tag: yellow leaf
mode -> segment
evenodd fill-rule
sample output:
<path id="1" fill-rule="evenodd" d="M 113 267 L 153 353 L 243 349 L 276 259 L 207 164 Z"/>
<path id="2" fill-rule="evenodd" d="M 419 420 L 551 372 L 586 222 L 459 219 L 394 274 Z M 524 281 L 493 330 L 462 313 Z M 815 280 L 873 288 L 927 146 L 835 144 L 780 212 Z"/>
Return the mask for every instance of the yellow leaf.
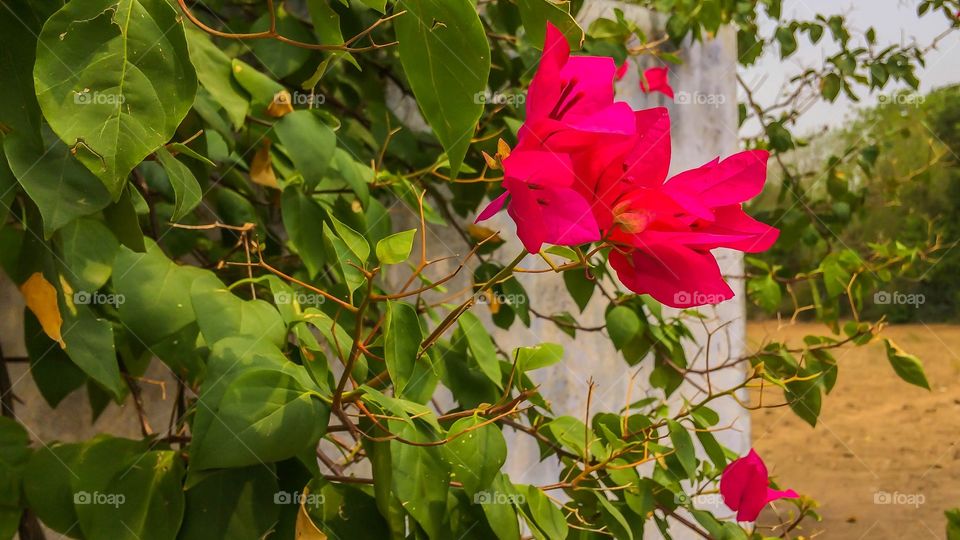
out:
<path id="1" fill-rule="evenodd" d="M 504 241 L 499 236 L 497 232 L 489 228 L 474 224 L 470 224 L 465 228 L 470 237 L 476 242 L 488 241 L 494 244 L 502 243 Z"/>
<path id="2" fill-rule="evenodd" d="M 279 118 L 293 111 L 291 94 L 285 90 L 281 90 L 274 95 L 272 100 L 266 110 L 267 114 L 275 118 Z"/>
<path id="3" fill-rule="evenodd" d="M 328 540 L 327 535 L 320 530 L 313 522 L 309 516 L 303 502 L 301 502 L 296 522 L 295 540 Z M 303 499 L 306 500 L 307 490 L 304 488 Z"/>
<path id="4" fill-rule="evenodd" d="M 20 290 L 25 299 L 26 305 L 39 321 L 45 333 L 52 339 L 60 344 L 61 348 L 66 348 L 61 335 L 61 328 L 63 320 L 58 307 L 57 290 L 44 277 L 40 272 L 35 272 L 20 286 Z"/>
<path id="5" fill-rule="evenodd" d="M 497 156 L 501 162 L 507 158 L 511 154 L 511 149 L 508 143 L 504 140 L 501 137 L 498 141 L 498 147 Z"/>
<path id="6" fill-rule="evenodd" d="M 270 151 L 271 141 L 268 139 L 264 139 L 262 144 L 255 154 L 251 162 L 250 169 L 250 176 L 252 181 L 261 185 L 272 188 L 279 189 L 279 185 L 274 171 L 272 165 Z"/>

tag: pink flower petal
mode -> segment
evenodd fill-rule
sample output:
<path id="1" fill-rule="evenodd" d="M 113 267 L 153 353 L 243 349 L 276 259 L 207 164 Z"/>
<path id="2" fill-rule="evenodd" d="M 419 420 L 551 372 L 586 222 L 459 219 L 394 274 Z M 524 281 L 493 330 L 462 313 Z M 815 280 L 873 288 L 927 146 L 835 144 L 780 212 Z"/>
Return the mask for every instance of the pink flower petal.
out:
<path id="1" fill-rule="evenodd" d="M 505 192 L 498 197 L 490 202 L 485 208 L 477 217 L 474 223 L 476 223 L 487 220 L 500 211 L 503 207 L 510 192 Z"/>
<path id="2" fill-rule="evenodd" d="M 715 160 L 700 167 L 678 174 L 666 182 L 666 189 L 671 192 L 675 191 L 698 194 L 703 202 L 711 207 L 716 207 L 740 203 L 755 197 L 762 191 L 766 178 L 766 164 L 769 153 L 763 150 L 755 150 L 737 153 L 721 161 Z"/>
<path id="3" fill-rule="evenodd" d="M 645 70 L 640 85 L 642 91 L 646 93 L 655 92 L 660 92 L 674 100 L 674 92 L 668 81 L 668 67 L 655 67 Z"/>
<path id="4" fill-rule="evenodd" d="M 687 308 L 720 302 L 733 297 L 733 292 L 724 281 L 715 258 L 708 252 L 701 252 L 678 245 L 662 244 L 650 244 L 634 249 L 630 254 L 623 254 L 616 250 L 611 251 L 609 261 L 622 283 L 629 289 L 638 294 L 649 294 L 658 301 L 666 305 L 679 308 Z"/>
<path id="5" fill-rule="evenodd" d="M 614 80 L 618 81 L 622 80 L 626 73 L 629 65 L 626 59 L 617 69 L 615 73 Z"/>
<path id="6" fill-rule="evenodd" d="M 760 457 L 751 449 L 747 456 L 730 462 L 722 473 L 720 483 L 720 491 L 726 505 L 737 513 L 737 521 L 755 521 L 763 507 L 770 502 L 782 498 L 795 498 L 799 496 L 792 490 L 779 491 L 768 488 L 769 480 L 767 468 Z"/>

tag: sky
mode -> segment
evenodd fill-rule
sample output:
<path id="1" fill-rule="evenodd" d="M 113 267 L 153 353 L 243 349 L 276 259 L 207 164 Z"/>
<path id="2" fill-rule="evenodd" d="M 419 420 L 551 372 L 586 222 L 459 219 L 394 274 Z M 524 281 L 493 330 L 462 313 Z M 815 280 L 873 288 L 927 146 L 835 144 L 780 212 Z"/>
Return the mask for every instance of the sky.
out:
<path id="1" fill-rule="evenodd" d="M 871 26 L 876 29 L 878 47 L 894 44 L 908 44 L 916 42 L 923 48 L 948 27 L 949 23 L 941 12 L 929 12 L 922 17 L 917 16 L 918 0 L 783 0 L 783 19 L 812 20 L 818 13 L 827 16 L 838 14 L 845 15 L 852 34 L 862 42 L 862 34 Z M 837 51 L 830 35 L 826 31 L 819 43 L 813 46 L 805 37 L 800 39 L 797 53 L 785 60 L 780 60 L 778 46 L 769 47 L 755 65 L 743 71 L 741 75 L 761 103 L 773 103 L 789 78 L 802 72 L 804 68 L 823 66 L 826 58 Z M 921 93 L 946 85 L 960 82 L 960 31 L 954 31 L 940 42 L 939 48 L 926 54 L 927 65 L 918 72 Z M 800 133 L 808 133 L 822 128 L 840 125 L 859 107 L 876 104 L 877 95 L 867 96 L 865 92 L 858 92 L 862 98 L 860 104 L 854 103 L 842 95 L 833 105 L 820 100 L 799 119 L 797 126 Z M 763 35 L 770 35 L 774 26 L 771 21 L 764 21 Z M 743 126 L 745 136 L 756 131 L 756 124 Z M 882 92 L 889 93 L 893 87 L 888 84 Z"/>

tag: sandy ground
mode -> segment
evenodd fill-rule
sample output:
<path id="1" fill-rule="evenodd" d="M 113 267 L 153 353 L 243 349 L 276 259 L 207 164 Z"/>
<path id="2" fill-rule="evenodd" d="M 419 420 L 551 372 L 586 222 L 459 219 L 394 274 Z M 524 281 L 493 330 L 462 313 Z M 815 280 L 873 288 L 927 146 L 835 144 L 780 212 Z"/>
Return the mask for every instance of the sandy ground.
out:
<path id="1" fill-rule="evenodd" d="M 838 351 L 839 377 L 833 392 L 825 398 L 819 422 L 815 430 L 784 407 L 753 412 L 753 444 L 780 483 L 819 500 L 822 522 L 808 521 L 801 526 L 803 536 L 833 539 L 901 539 L 945 538 L 944 509 L 960 506 L 960 326 L 918 324 L 887 327 L 883 334 L 923 360 L 932 392 L 904 383 L 895 375 L 885 357 L 882 342 Z M 748 340 L 752 346 L 775 337 L 799 344 L 804 334 L 825 333 L 821 325 L 801 324 L 778 330 L 776 321 L 748 325 Z M 765 515 L 761 522 L 776 521 L 775 515 Z"/>

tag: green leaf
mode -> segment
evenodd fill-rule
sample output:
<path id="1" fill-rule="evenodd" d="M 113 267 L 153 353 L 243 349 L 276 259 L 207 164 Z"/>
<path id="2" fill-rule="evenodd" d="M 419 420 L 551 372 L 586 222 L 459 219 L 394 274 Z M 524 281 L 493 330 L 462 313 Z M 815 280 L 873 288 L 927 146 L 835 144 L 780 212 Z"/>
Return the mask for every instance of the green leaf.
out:
<path id="1" fill-rule="evenodd" d="M 401 302 L 388 302 L 387 306 L 385 326 L 384 351 L 386 367 L 394 385 L 396 396 L 419 403 L 426 403 L 432 395 L 438 381 L 438 377 L 430 363 L 429 354 L 418 358 L 422 336 L 419 318 L 413 305 Z"/>
<path id="2" fill-rule="evenodd" d="M 584 39 L 584 32 L 570 12 L 566 4 L 561 5 L 549 0 L 518 0 L 517 4 L 526 34 L 526 40 L 535 47 L 542 49 L 545 42 L 546 24 L 549 20 L 554 25 L 564 34 L 572 50 L 576 50 L 582 47 Z"/>
<path id="3" fill-rule="evenodd" d="M 24 472 L 24 492 L 28 505 L 46 526 L 64 535 L 69 531 L 77 532 L 78 519 L 74 504 L 74 490 L 70 482 L 78 477 L 74 470 L 83 445 L 77 444 L 69 444 L 54 443 L 39 447 L 30 459 Z"/>
<path id="4" fill-rule="evenodd" d="M 360 0 L 363 4 L 370 8 L 374 9 L 384 14 L 386 5 L 386 0 Z"/>
<path id="5" fill-rule="evenodd" d="M 75 305 L 76 313 L 62 311 L 63 319 L 63 339 L 66 345 L 64 349 L 70 359 L 90 377 L 108 391 L 118 401 L 126 394 L 127 388 L 120 374 L 115 347 L 113 327 L 110 321 L 96 316 L 95 312 L 85 305 Z"/>
<path id="6" fill-rule="evenodd" d="M 835 100 L 841 88 L 841 79 L 836 73 L 829 73 L 821 80 L 821 93 L 825 99 L 831 102 Z"/>
<path id="7" fill-rule="evenodd" d="M 469 0 L 398 0 L 396 8 L 408 11 L 394 22 L 401 61 L 412 91 L 424 116 L 445 149 L 450 163 L 451 177 L 456 177 L 484 107 L 477 95 L 485 90 L 490 69 L 490 49 L 476 6 Z"/>
<path id="8" fill-rule="evenodd" d="M 442 457 L 440 448 L 429 446 L 415 446 L 392 440 L 390 444 L 393 468 L 392 483 L 392 492 L 403 504 L 404 508 L 424 530 L 430 538 L 444 538 L 451 537 L 446 525 L 447 519 L 447 501 L 450 478 L 449 469 Z M 423 432 L 426 428 L 406 423 L 399 435 L 405 439 L 420 442 L 428 442 L 432 438 Z"/>
<path id="9" fill-rule="evenodd" d="M 353 293 L 362 285 L 366 282 L 366 278 L 362 272 L 354 265 L 359 266 L 363 265 L 349 248 L 345 242 L 335 234 L 325 222 L 323 225 L 323 237 L 325 242 L 329 244 L 324 247 L 334 255 L 341 275 L 349 291 L 351 302 Z"/>
<path id="10" fill-rule="evenodd" d="M 612 341 L 615 347 L 619 350 L 629 343 L 640 330 L 641 326 L 640 318 L 634 310 L 626 306 L 620 306 L 615 307 L 606 313 L 606 325 Z"/>
<path id="11" fill-rule="evenodd" d="M 170 220 L 178 221 L 195 208 L 200 202 L 203 195 L 198 181 L 189 168 L 174 157 L 164 146 L 158 147 L 155 153 L 160 163 L 163 167 L 172 186 L 175 196 L 175 205 Z"/>
<path id="12" fill-rule="evenodd" d="M 776 282 L 771 274 L 750 279 L 747 284 L 747 290 L 750 295 L 756 304 L 769 313 L 773 313 L 779 308 L 782 298 L 782 292 L 779 284 Z"/>
<path id="13" fill-rule="evenodd" d="M 562 346 L 554 343 L 542 343 L 535 346 L 517 348 L 514 353 L 517 360 L 518 370 L 525 372 L 550 366 L 562 360 L 564 351 Z"/>
<path id="14" fill-rule="evenodd" d="M 302 450 L 315 444 L 326 431 L 330 410 L 314 390 L 305 387 L 299 379 L 285 372 L 265 369 L 254 369 L 242 373 L 232 380 L 223 392 L 215 412 L 215 418 L 204 431 L 196 433 L 192 448 L 190 466 L 196 470 L 262 464 L 293 457 Z"/>
<path id="15" fill-rule="evenodd" d="M 19 507 L 21 503 L 21 482 L 23 472 L 31 456 L 30 440 L 27 432 L 22 424 L 3 415 L 0 419 L 0 477 L 4 480 L 0 485 L 0 507 Z"/>
<path id="16" fill-rule="evenodd" d="M 695 448 L 691 437 L 688 431 L 679 422 L 672 420 L 668 420 L 667 424 L 670 439 L 675 451 L 675 454 L 689 479 L 696 479 L 697 465 L 697 460 L 695 454 Z"/>
<path id="17" fill-rule="evenodd" d="M 530 515 L 528 521 L 533 529 L 541 534 L 541 538 L 554 539 L 567 538 L 568 527 L 562 511 L 536 486 L 524 485 L 515 486 L 521 494 L 525 495 L 526 505 Z"/>
<path id="18" fill-rule="evenodd" d="M 484 424 L 487 420 L 477 415 L 457 420 L 448 431 L 449 442 L 442 446 L 445 458 L 450 464 L 454 479 L 461 482 L 467 494 L 471 497 L 476 497 L 477 493 L 489 487 L 506 461 L 507 447 L 502 433 L 495 423 Z"/>
<path id="19" fill-rule="evenodd" d="M 112 233 L 101 221 L 88 218 L 81 218 L 71 222 L 57 232 L 57 242 L 60 247 L 61 258 L 64 266 L 69 270 L 67 277 L 74 287 L 89 294 L 99 289 L 107 282 L 111 275 L 115 258 L 119 248 L 119 243 Z"/>
<path id="20" fill-rule="evenodd" d="M 37 387 L 44 399 L 54 409 L 65 397 L 81 386 L 87 379 L 86 374 L 76 365 L 70 359 L 60 346 L 45 334 L 33 313 L 25 308 L 24 313 L 24 339 L 30 362 L 30 372 Z"/>
<path id="21" fill-rule="evenodd" d="M 80 526 L 86 538 L 115 538 L 119 540 L 171 540 L 177 538 L 184 510 L 184 496 L 181 484 L 184 472 L 183 462 L 178 452 L 169 450 L 155 450 L 139 454 L 120 462 L 122 466 L 101 490 L 87 491 L 81 482 L 76 496 L 87 495 L 92 504 L 76 504 Z M 106 496 L 105 504 L 97 503 L 99 497 Z M 79 467 L 85 467 L 82 460 Z M 116 502 L 110 505 L 111 498 Z M 112 456 L 119 461 L 119 456 Z"/>
<path id="22" fill-rule="evenodd" d="M 905 352 L 890 339 L 884 339 L 888 359 L 896 374 L 905 381 L 911 384 L 930 390 L 929 383 L 925 375 L 922 362 L 915 356 Z"/>
<path id="23" fill-rule="evenodd" d="M 119 197 L 132 169 L 158 147 L 168 141 L 192 105 L 197 86 L 196 74 L 190 62 L 180 14 L 165 0 L 72 0 L 47 20 L 40 35 L 34 74 L 37 97 L 44 116 L 61 139 L 75 149 L 77 158 L 101 180 L 115 199 Z"/>
<path id="24" fill-rule="evenodd" d="M 235 540 L 260 540 L 275 526 L 280 507 L 276 504 L 278 489 L 277 480 L 272 468 L 258 464 L 246 468 L 221 470 L 212 473 L 186 492 L 186 507 L 182 527 L 177 538 L 181 540 L 206 540 L 219 537 Z"/>
<path id="25" fill-rule="evenodd" d="M 786 384 L 785 393 L 785 397 L 794 413 L 813 427 L 815 427 L 821 410 L 822 398 L 820 387 L 816 380 L 807 380 L 803 381 L 792 381 Z"/>
<path id="26" fill-rule="evenodd" d="M 572 298 L 573 298 L 581 313 L 583 312 L 590 300 L 594 292 L 596 285 L 595 280 L 588 279 L 585 271 L 581 270 L 572 270 L 563 273 L 563 277 L 566 288 Z"/>
<path id="27" fill-rule="evenodd" d="M 233 77 L 231 60 L 220 48 L 213 44 L 209 36 L 192 24 L 188 24 L 186 34 L 191 60 L 196 69 L 197 76 L 202 86 L 225 111 L 234 128 L 238 130 L 243 126 L 249 109 L 249 102 L 242 89 Z"/>
<path id="28" fill-rule="evenodd" d="M 775 34 L 775 38 L 780 42 L 780 58 L 782 59 L 788 57 L 796 51 L 797 47 L 797 43 L 794 31 L 789 27 L 784 26 L 777 28 Z"/>
<path id="29" fill-rule="evenodd" d="M 43 142 L 24 136 L 9 136 L 4 138 L 3 145 L 10 169 L 30 198 L 37 206 L 42 217 L 44 237 L 49 239 L 55 231 L 77 218 L 95 213 L 108 206 L 111 200 L 110 194 L 97 178 L 72 156 L 70 150 L 48 129 L 43 129 Z"/>
<path id="30" fill-rule="evenodd" d="M 321 232 L 323 227 L 325 213 L 321 206 L 309 196 L 298 185 L 289 185 L 284 190 L 281 197 L 282 220 L 289 237 L 289 242 L 303 261 L 310 276 L 314 277 L 319 273 L 326 261 L 326 253 Z"/>
<path id="31" fill-rule="evenodd" d="M 947 520 L 947 525 L 946 530 L 947 540 L 960 540 L 960 508 L 956 508 L 945 511 L 944 513 Z"/>
<path id="32" fill-rule="evenodd" d="M 467 341 L 468 347 L 473 356 L 484 375 L 501 389 L 502 387 L 502 376 L 494 344 L 487 330 L 476 316 L 468 311 L 462 314 L 458 320 L 459 327 Z"/>
<path id="33" fill-rule="evenodd" d="M 196 320 L 190 294 L 193 281 L 210 273 L 194 267 L 181 266 L 168 259 L 159 247 L 150 242 L 145 253 L 136 253 L 125 247 L 120 248 L 113 267 L 113 284 L 117 294 L 123 296 L 124 302 L 118 306 L 119 318 L 131 333 L 148 346 L 174 334 Z"/>
<path id="34" fill-rule="evenodd" d="M 323 122 L 314 109 L 294 111 L 283 116 L 273 127 L 285 152 L 289 155 L 294 165 L 303 177 L 308 189 L 317 185 L 327 172 L 336 149 L 336 137 L 333 130 Z"/>
<path id="35" fill-rule="evenodd" d="M 306 49 L 289 45 L 273 39 L 263 39 L 251 42 L 252 53 L 257 60 L 266 67 L 269 72 L 278 79 L 285 78 L 298 71 L 310 58 L 312 52 Z M 283 2 L 276 8 L 275 19 L 276 29 L 278 33 L 288 38 L 307 43 L 312 41 L 312 34 L 299 20 L 288 13 Z M 250 29 L 253 33 L 269 30 L 270 20 L 269 13 L 265 13 L 254 22 Z"/>
<path id="36" fill-rule="evenodd" d="M 350 227 L 331 215 L 330 218 L 336 233 L 353 255 L 359 259 L 358 263 L 362 265 L 366 263 L 369 257 L 370 251 L 370 247 L 368 242 L 365 237 Z"/>
<path id="37" fill-rule="evenodd" d="M 250 336 L 281 347 L 286 341 L 286 325 L 275 307 L 261 299 L 246 301 L 236 296 L 228 289 L 211 273 L 192 281 L 191 290 L 192 305 L 202 334 L 207 343 L 212 344 L 225 338 L 239 336 Z"/>
<path id="38" fill-rule="evenodd" d="M 519 525 L 515 505 L 508 500 L 512 504 L 482 504 L 483 511 L 490 527 L 499 540 L 520 540 Z M 517 490 L 510 482 L 506 474 L 498 473 L 489 489 L 489 493 L 498 498 L 502 495 L 507 496 L 513 496 L 517 494 Z M 475 497 L 473 501 L 482 502 Z M 495 503 L 498 499 L 493 499 Z"/>
<path id="39" fill-rule="evenodd" d="M 390 235 L 378 242 L 376 246 L 376 251 L 377 259 L 383 264 L 398 264 L 403 262 L 409 257 L 417 230 L 415 228 Z"/>

